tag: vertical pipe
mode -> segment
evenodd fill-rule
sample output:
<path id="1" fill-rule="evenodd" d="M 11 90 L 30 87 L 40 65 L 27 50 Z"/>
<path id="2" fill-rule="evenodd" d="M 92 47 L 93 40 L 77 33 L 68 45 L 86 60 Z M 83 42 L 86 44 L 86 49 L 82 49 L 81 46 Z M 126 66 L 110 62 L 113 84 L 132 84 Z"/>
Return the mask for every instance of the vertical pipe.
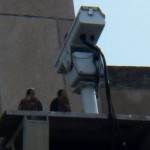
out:
<path id="1" fill-rule="evenodd" d="M 90 86 L 85 86 L 81 88 L 81 97 L 83 105 L 83 111 L 86 113 L 94 113 L 98 114 L 99 113 L 98 111 L 97 100 L 95 91 L 94 87 Z"/>

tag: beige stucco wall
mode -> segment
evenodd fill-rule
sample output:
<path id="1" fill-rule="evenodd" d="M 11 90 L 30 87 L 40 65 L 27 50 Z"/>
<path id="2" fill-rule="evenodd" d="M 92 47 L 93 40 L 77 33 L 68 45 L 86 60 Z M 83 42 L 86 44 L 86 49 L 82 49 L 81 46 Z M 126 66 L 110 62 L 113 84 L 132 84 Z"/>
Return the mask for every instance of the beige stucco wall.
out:
<path id="1" fill-rule="evenodd" d="M 20 101 L 25 95 L 27 88 L 32 87 L 36 88 L 36 93 L 38 98 L 42 103 L 44 110 L 49 110 L 49 106 L 51 101 L 56 95 L 56 93 L 59 88 L 63 88 L 65 83 L 62 76 L 57 74 L 54 68 L 54 64 L 64 37 L 73 21 L 74 17 L 74 11 L 73 4 L 72 0 L 59 0 L 59 2 L 56 0 L 43 0 L 45 1 L 37 0 L 8 0 L 10 1 L 0 0 L 0 57 L 0 93 L 1 111 L 11 109 L 17 109 L 18 105 Z M 70 88 L 68 86 L 64 86 L 67 88 Z M 70 96 L 73 94 L 69 94 Z"/>

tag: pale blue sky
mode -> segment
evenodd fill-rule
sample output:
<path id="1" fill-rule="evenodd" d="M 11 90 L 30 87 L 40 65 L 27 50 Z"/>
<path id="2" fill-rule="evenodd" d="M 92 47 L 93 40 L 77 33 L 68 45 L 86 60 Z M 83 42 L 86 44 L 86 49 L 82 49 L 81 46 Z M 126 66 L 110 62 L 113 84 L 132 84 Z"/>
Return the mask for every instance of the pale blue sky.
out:
<path id="1" fill-rule="evenodd" d="M 96 6 L 100 7 L 100 8 L 105 15 L 106 17 L 106 23 L 105 27 L 97 44 L 100 47 L 104 54 L 108 65 L 132 66 L 150 66 L 150 0 L 74 0 L 75 13 L 76 15 L 81 5 Z"/>

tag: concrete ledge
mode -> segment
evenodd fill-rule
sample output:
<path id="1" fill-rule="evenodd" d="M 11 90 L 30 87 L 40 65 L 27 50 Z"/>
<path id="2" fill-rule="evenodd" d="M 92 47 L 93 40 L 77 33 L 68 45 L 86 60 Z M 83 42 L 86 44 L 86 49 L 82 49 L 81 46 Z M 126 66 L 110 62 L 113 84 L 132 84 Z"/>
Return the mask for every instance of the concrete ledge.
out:
<path id="1" fill-rule="evenodd" d="M 74 17 L 73 1 L 71 0 L 35 0 L 11 0 L 7 1 L 5 0 L 1 0 L 0 3 L 0 14 L 15 14 L 24 15 L 39 16 L 52 17 L 56 18 L 60 18 L 73 19 Z"/>

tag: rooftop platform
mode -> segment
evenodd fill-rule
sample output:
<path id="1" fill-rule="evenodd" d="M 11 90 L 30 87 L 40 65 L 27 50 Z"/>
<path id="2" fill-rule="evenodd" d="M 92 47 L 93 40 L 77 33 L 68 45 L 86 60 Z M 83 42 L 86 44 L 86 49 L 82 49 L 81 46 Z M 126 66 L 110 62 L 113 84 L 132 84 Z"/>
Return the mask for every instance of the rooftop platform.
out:
<path id="1" fill-rule="evenodd" d="M 110 150 L 111 141 L 111 135 L 108 117 L 106 114 L 95 114 L 73 113 L 49 112 L 19 111 L 6 111 L 2 116 L 0 122 L 0 137 L 4 137 L 6 144 L 17 129 L 25 116 L 31 116 L 38 117 L 42 118 L 37 121 L 41 121 L 48 118 L 49 122 L 50 149 L 55 150 L 63 149 L 63 148 L 67 150 L 80 148 L 92 149 L 96 150 L 99 149 L 106 150 Z M 116 126 L 114 127 L 113 140 L 115 144 L 115 150 L 122 150 L 123 148 L 122 143 L 123 145 L 123 138 L 125 141 L 127 146 L 127 150 L 134 150 L 132 149 L 141 150 L 150 150 L 150 116 L 125 115 L 117 115 L 117 121 L 115 121 Z"/>

